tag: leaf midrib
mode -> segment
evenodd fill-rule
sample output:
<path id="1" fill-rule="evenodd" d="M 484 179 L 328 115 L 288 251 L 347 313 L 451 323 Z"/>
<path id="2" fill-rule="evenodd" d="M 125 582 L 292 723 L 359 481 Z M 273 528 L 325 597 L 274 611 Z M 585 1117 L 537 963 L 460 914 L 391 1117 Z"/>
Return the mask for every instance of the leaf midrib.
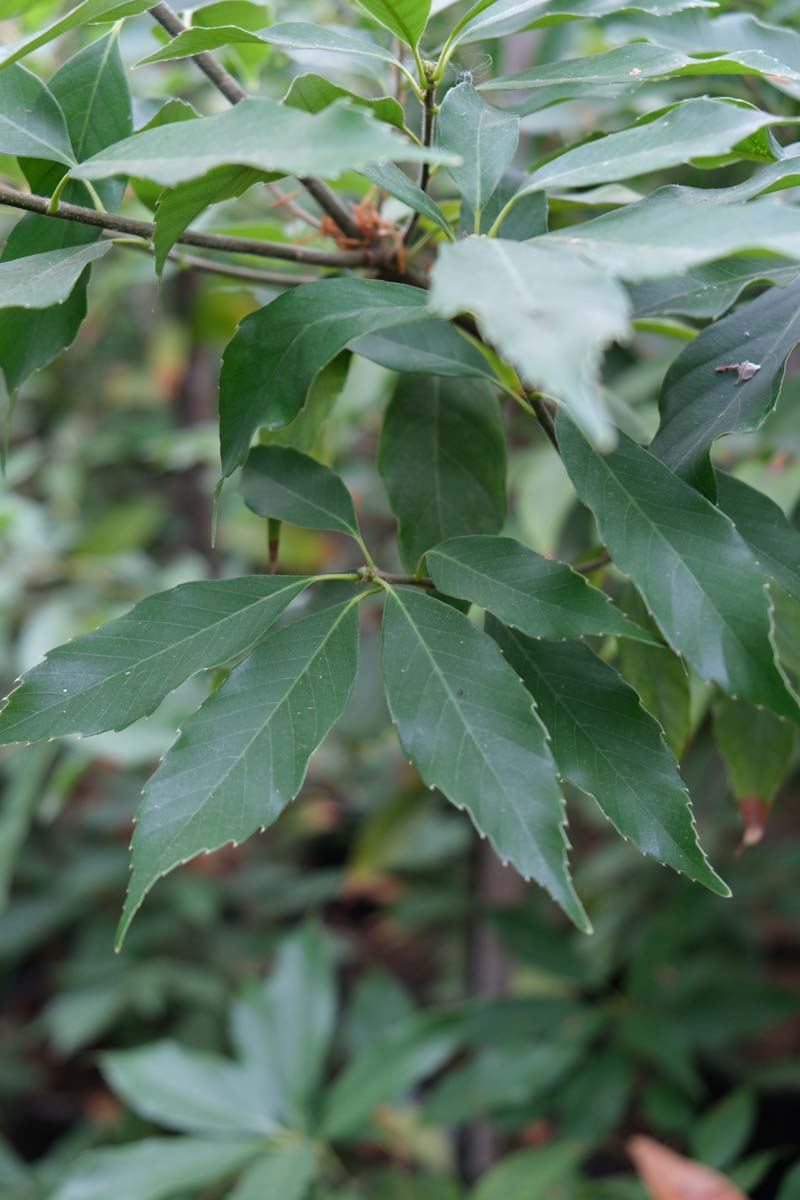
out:
<path id="1" fill-rule="evenodd" d="M 278 591 L 262 597 L 243 608 L 237 609 L 235 613 L 228 614 L 219 621 L 200 630 L 195 631 L 184 638 L 172 643 L 137 661 L 130 670 L 137 669 L 157 658 L 162 654 L 171 652 L 212 630 L 222 628 L 227 621 L 234 620 L 238 617 L 249 613 L 259 605 L 267 603 L 284 592 L 291 590 L 290 585 Z M 67 696 L 68 703 L 79 698 L 84 699 L 94 691 L 113 681 L 118 681 L 125 678 L 125 667 L 119 670 L 84 689 Z M 35 716 L 40 716 L 66 703 L 63 696 L 52 704 L 37 708 Z M 31 719 L 31 713 L 23 717 L 26 721 Z M 20 692 L 25 685 L 24 680 L 19 689 Z M 88 633 L 85 637 L 92 637 Z M 119 620 L 125 620 L 124 616 Z"/>

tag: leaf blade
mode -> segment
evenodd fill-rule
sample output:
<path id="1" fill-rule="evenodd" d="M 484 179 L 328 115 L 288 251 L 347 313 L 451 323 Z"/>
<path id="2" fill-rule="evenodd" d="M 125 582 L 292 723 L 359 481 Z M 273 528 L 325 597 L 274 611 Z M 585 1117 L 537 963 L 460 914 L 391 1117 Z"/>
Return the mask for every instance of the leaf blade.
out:
<path id="1" fill-rule="evenodd" d="M 729 896 L 730 891 L 711 867 L 698 842 L 688 791 L 678 772 L 677 763 L 667 747 L 660 727 L 641 705 L 636 694 L 611 667 L 580 642 L 558 643 L 535 640 L 492 623 L 492 634 L 534 698 L 550 735 L 553 754 L 560 772 L 585 793 L 592 796 L 619 833 L 646 854 L 697 881 L 718 895 Z"/>
<path id="2" fill-rule="evenodd" d="M 358 539 L 360 535 L 352 498 L 339 476 L 316 460 L 290 447 L 272 445 L 255 447 L 250 453 L 242 471 L 240 490 L 247 506 L 259 516 L 281 520 L 307 528 L 337 531 Z"/>
<path id="3" fill-rule="evenodd" d="M 231 580 L 184 584 L 141 601 L 128 614 L 54 649 L 41 664 L 28 672 L 0 714 L 0 738 L 3 742 L 36 740 L 74 733 L 88 734 L 122 728 L 152 711 L 165 695 L 198 671 L 227 662 L 253 645 L 292 600 L 310 583 L 309 577 L 272 577 L 254 576 Z M 87 700 L 99 709 L 95 716 L 86 713 Z M 153 673 L 160 665 L 163 675 L 157 679 Z"/>
<path id="4" fill-rule="evenodd" d="M 387 596 L 383 625 L 382 662 L 389 709 L 405 750 L 428 785 L 438 787 L 453 803 L 466 808 L 477 828 L 488 837 L 496 852 L 525 876 L 537 879 L 580 929 L 588 930 L 588 920 L 570 882 L 566 861 L 563 802 L 542 727 L 530 699 L 490 639 L 453 608 L 409 588 L 393 589 Z"/>
<path id="5" fill-rule="evenodd" d="M 579 497 L 594 513 L 604 540 L 618 566 L 633 579 L 669 644 L 688 659 L 702 677 L 714 681 L 731 694 L 738 694 L 796 721 L 798 708 L 774 664 L 770 641 L 770 617 L 763 576 L 747 547 L 727 518 L 641 447 L 621 435 L 619 449 L 604 457 L 596 455 L 576 427 L 560 414 L 556 425 L 561 453 Z"/>
<path id="6" fill-rule="evenodd" d="M 428 567 L 438 590 L 445 594 L 468 600 L 491 612 L 505 623 L 532 637 L 553 639 L 572 638 L 587 635 L 613 635 L 631 638 L 651 644 L 659 644 L 658 639 L 617 610 L 608 597 L 567 564 L 544 558 L 513 538 L 486 536 L 466 536 L 447 540 L 434 547 L 426 556 Z"/>
<path id="7" fill-rule="evenodd" d="M 154 883 L 170 870 L 200 853 L 240 841 L 273 822 L 301 788 L 311 755 L 344 709 L 353 686 L 357 660 L 358 622 L 353 600 L 318 611 L 270 634 L 184 725 L 182 733 L 147 784 L 133 840 L 133 873 L 117 935 L 119 946 L 135 914 Z"/>

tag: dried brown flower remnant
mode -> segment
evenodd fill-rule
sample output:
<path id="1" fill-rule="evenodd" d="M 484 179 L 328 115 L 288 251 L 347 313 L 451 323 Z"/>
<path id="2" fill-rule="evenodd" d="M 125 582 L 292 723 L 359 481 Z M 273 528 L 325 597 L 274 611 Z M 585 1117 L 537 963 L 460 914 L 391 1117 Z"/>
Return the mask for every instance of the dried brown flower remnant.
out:
<path id="1" fill-rule="evenodd" d="M 746 1196 L 732 1183 L 717 1171 L 679 1155 L 674 1151 L 647 1137 L 637 1136 L 628 1141 L 627 1150 L 640 1176 L 653 1200 L 747 1200 Z"/>

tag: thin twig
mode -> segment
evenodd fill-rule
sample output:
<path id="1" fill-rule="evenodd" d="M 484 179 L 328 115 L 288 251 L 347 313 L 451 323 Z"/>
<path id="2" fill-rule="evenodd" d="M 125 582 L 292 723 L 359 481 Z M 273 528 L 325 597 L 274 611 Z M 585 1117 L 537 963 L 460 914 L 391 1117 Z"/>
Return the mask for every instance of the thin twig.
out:
<path id="1" fill-rule="evenodd" d="M 435 125 L 436 106 L 435 102 L 436 84 L 430 82 L 424 93 L 421 135 L 421 144 L 425 147 L 430 147 L 432 143 Z M 409 243 L 416 229 L 420 219 L 420 212 L 414 212 L 403 234 L 403 240 L 405 244 Z M 422 191 L 426 193 L 429 182 L 431 165 L 428 161 L 422 163 L 419 176 L 418 185 Z"/>
<path id="2" fill-rule="evenodd" d="M 167 257 L 181 267 L 204 273 L 213 274 L 258 284 L 289 287 L 314 282 L 322 276 L 267 271 L 231 264 L 227 264 L 171 250 Z M 121 241 L 117 238 L 116 243 L 153 255 L 152 247 L 141 241 Z M 113 238 L 113 234 L 105 232 L 104 237 Z"/>
<path id="3" fill-rule="evenodd" d="M 361 233 L 348 208 L 323 181 L 312 177 L 301 177 L 300 181 L 310 194 L 347 237 L 361 240 Z M 238 82 L 214 57 L 210 52 L 204 51 L 191 57 L 199 68 L 230 103 L 234 105 L 247 98 L 247 93 Z M 177 36 L 188 28 L 167 3 L 158 3 L 149 9 L 150 14 L 172 36 Z"/>
<path id="4" fill-rule="evenodd" d="M 367 250 L 331 251 L 300 245 L 201 232 L 188 229 L 176 239 L 180 243 L 224 252 L 238 253 L 297 262 L 316 266 L 351 267 L 368 265 L 372 258 Z M 62 202 L 51 212 L 49 199 L 19 190 L 0 182 L 0 204 L 60 219 L 72 221 L 151 240 L 156 227 L 150 222 Z"/>
<path id="5" fill-rule="evenodd" d="M 608 551 L 604 550 L 592 559 L 580 563 L 572 564 L 574 570 L 582 574 L 589 574 L 609 564 L 612 560 Z"/>
<path id="6" fill-rule="evenodd" d="M 535 413 L 538 420 L 543 431 L 557 452 L 560 453 L 556 436 L 553 416 L 545 400 L 542 396 L 535 393 L 530 393 L 528 397 L 531 407 Z"/>

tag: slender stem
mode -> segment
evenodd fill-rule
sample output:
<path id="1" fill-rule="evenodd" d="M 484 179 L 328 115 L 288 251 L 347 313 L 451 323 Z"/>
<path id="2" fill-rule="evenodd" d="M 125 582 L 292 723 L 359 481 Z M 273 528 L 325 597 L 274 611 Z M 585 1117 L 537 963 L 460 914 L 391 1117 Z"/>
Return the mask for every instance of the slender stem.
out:
<path id="1" fill-rule="evenodd" d="M 338 227 L 347 237 L 361 239 L 361 233 L 348 208 L 323 181 L 312 177 L 303 177 L 299 180 L 321 207 L 334 221 Z M 233 76 L 206 50 L 193 56 L 193 61 L 221 93 L 234 105 L 247 98 L 247 93 Z M 174 37 L 188 28 L 167 3 L 158 3 L 149 10 L 151 16 Z"/>
<path id="2" fill-rule="evenodd" d="M 608 551 L 604 550 L 593 558 L 580 563 L 571 564 L 574 570 L 582 574 L 589 574 L 609 564 L 612 560 Z"/>
<path id="3" fill-rule="evenodd" d="M 322 276 L 296 273 L 292 274 L 280 272 L 266 271 L 234 264 L 227 264 L 183 253 L 174 250 L 169 252 L 168 258 L 184 268 L 264 285 L 290 287 L 317 281 Z M 154 251 L 150 246 L 139 239 L 110 237 L 114 244 L 138 250 L 152 255 Z"/>
<path id="4" fill-rule="evenodd" d="M 84 180 L 83 183 L 91 199 L 96 211 L 101 212 L 107 211 L 99 193 L 92 182 L 88 180 Z"/>
<path id="5" fill-rule="evenodd" d="M 431 578 L 412 575 L 397 574 L 388 572 L 376 571 L 374 574 L 375 581 L 382 584 L 402 586 L 415 586 L 430 589 L 435 589 L 435 583 Z"/>
<path id="6" fill-rule="evenodd" d="M 269 518 L 267 523 L 268 535 L 268 568 L 270 574 L 276 574 L 278 570 L 279 553 L 280 545 L 281 521 L 273 518 Z"/>
<path id="7" fill-rule="evenodd" d="M 555 449 L 557 453 L 560 453 L 558 445 L 553 417 L 551 412 L 544 398 L 536 393 L 532 393 L 529 398 L 531 407 L 541 426 L 543 431 Z"/>
<path id="8" fill-rule="evenodd" d="M 184 231 L 176 240 L 180 243 L 231 253 L 239 253 L 322 266 L 347 267 L 367 265 L 371 259 L 367 251 L 330 251 L 292 244 L 206 233 L 189 229 Z M 49 199 L 21 191 L 4 183 L 0 183 L 0 203 L 28 211 L 94 226 L 150 240 L 154 234 L 155 226 L 149 222 L 62 202 L 51 212 Z"/>
<path id="9" fill-rule="evenodd" d="M 436 86 L 434 82 L 429 82 L 424 93 L 421 135 L 421 144 L 425 147 L 430 147 L 432 143 L 435 125 L 436 105 L 435 100 Z M 424 193 L 429 185 L 431 164 L 425 161 L 421 166 L 418 182 L 420 188 Z M 408 224 L 403 236 L 404 243 L 408 244 L 416 229 L 420 219 L 420 212 L 415 212 Z"/>
<path id="10" fill-rule="evenodd" d="M 360 534 L 356 539 L 357 543 L 363 554 L 368 567 L 373 571 L 377 571 L 376 564 L 362 536 Z"/>

